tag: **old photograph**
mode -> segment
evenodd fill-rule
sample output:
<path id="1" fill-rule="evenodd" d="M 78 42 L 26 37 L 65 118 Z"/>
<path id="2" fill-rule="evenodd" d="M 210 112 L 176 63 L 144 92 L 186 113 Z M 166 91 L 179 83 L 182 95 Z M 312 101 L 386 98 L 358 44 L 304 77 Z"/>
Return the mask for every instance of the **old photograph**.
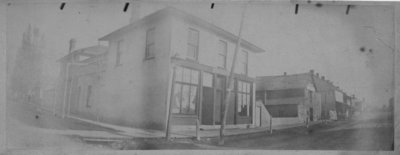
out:
<path id="1" fill-rule="evenodd" d="M 394 154 L 400 145 L 395 142 L 396 123 L 395 118 L 396 88 L 396 63 L 399 53 L 400 2 L 322 1 L 307 0 L 261 1 L 252 0 L 232 1 L 116 0 L 72 0 L 68 1 L 34 0 L 15 0 L 5 2 L 6 16 L 6 123 L 6 150 L 11 154 L 29 150 L 44 150 L 56 154 L 82 154 L 86 151 L 181 150 L 263 150 L 368 151 L 388 151 Z"/>

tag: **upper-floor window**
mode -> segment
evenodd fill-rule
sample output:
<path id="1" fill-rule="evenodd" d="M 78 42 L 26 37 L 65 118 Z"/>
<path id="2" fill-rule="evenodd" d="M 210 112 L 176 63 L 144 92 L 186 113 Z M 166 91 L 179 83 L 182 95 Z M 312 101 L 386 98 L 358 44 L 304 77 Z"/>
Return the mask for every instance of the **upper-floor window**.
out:
<path id="1" fill-rule="evenodd" d="M 187 58 L 194 60 L 197 60 L 198 55 L 199 43 L 199 31 L 194 29 L 190 28 L 188 32 L 188 45 L 187 54 Z"/>
<path id="2" fill-rule="evenodd" d="M 239 54 L 238 52 L 238 61 L 237 59 L 238 65 L 238 70 L 239 74 L 243 74 L 247 75 L 248 71 L 248 52 L 243 50 L 243 52 L 242 50 Z"/>
<path id="3" fill-rule="evenodd" d="M 218 44 L 218 55 L 217 66 L 222 68 L 226 68 L 226 64 L 227 52 L 227 42 L 220 40 Z"/>
<path id="4" fill-rule="evenodd" d="M 150 28 L 152 29 L 147 30 L 146 35 L 146 41 L 145 58 L 147 59 L 155 57 L 155 28 Z"/>
<path id="5" fill-rule="evenodd" d="M 116 52 L 117 50 L 116 55 L 116 61 L 115 66 L 117 66 L 121 65 L 121 56 L 123 52 L 123 40 L 119 40 L 118 42 L 117 40 L 117 45 Z"/>

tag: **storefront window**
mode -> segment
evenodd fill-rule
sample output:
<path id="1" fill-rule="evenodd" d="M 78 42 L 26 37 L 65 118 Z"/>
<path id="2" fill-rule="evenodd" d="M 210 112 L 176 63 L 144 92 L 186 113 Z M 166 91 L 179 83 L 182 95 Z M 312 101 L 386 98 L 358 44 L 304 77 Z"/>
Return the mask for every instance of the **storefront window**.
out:
<path id="1" fill-rule="evenodd" d="M 237 81 L 237 111 L 240 116 L 248 116 L 250 115 L 251 95 L 251 83 L 242 81 Z"/>
<path id="2" fill-rule="evenodd" d="M 199 77 L 199 71 L 186 68 L 182 67 L 178 67 L 175 71 L 174 93 L 173 95 L 174 103 L 173 101 L 172 111 L 173 113 L 182 114 L 196 114 L 196 106 L 198 101 Z"/>

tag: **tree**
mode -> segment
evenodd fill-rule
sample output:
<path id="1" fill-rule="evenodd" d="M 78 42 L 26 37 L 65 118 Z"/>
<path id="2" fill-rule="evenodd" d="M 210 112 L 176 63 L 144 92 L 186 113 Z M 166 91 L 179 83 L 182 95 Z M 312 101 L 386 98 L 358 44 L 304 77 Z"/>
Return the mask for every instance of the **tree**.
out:
<path id="1" fill-rule="evenodd" d="M 388 109 L 392 112 L 394 112 L 394 99 L 392 96 L 389 100 L 389 102 Z"/>
<path id="2" fill-rule="evenodd" d="M 27 100 L 27 99 L 31 100 L 39 97 L 39 93 L 41 84 L 42 64 L 42 52 L 44 44 L 44 40 L 43 35 L 41 35 L 38 28 L 33 28 L 30 24 L 23 34 L 21 46 L 17 52 L 16 55 L 13 69 L 11 70 L 10 87 L 10 93 L 19 98 L 22 97 Z"/>

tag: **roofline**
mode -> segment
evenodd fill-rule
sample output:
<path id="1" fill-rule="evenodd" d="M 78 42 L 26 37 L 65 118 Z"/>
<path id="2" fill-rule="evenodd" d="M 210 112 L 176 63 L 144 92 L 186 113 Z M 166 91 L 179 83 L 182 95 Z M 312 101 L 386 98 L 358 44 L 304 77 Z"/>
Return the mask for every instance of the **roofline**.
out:
<path id="1" fill-rule="evenodd" d="M 105 41 L 108 40 L 117 33 L 122 31 L 126 31 L 139 25 L 142 24 L 147 21 L 158 17 L 169 16 L 173 15 L 173 16 L 182 18 L 191 23 L 202 27 L 229 39 L 234 42 L 238 40 L 240 38 L 239 37 L 219 27 L 200 18 L 191 14 L 185 12 L 177 9 L 173 7 L 167 7 L 163 9 L 162 9 L 144 17 L 141 19 L 135 22 L 129 24 L 106 35 L 98 39 L 101 41 Z M 261 53 L 266 52 L 265 50 L 253 44 L 242 38 L 241 39 L 241 46 L 247 48 L 252 52 L 257 53 Z"/>
<path id="2" fill-rule="evenodd" d="M 310 74 L 310 72 L 306 72 L 304 73 L 291 74 L 285 75 L 277 75 L 263 76 L 257 76 L 256 79 L 271 78 L 287 77 L 293 76 L 304 75 Z"/>
<path id="3" fill-rule="evenodd" d="M 108 46 L 100 45 L 93 45 L 95 46 L 91 46 L 78 49 L 74 50 L 66 55 L 56 60 L 56 62 L 61 62 L 63 61 L 72 55 L 73 53 L 85 50 L 91 48 L 95 47 L 99 47 L 108 48 Z"/>
<path id="4" fill-rule="evenodd" d="M 269 88 L 265 89 L 257 89 L 256 87 L 256 92 L 257 90 L 260 91 L 277 91 L 281 90 L 294 89 L 307 89 L 307 86 L 303 87 L 286 87 L 288 88 L 284 87 L 274 88 L 273 89 Z"/>

